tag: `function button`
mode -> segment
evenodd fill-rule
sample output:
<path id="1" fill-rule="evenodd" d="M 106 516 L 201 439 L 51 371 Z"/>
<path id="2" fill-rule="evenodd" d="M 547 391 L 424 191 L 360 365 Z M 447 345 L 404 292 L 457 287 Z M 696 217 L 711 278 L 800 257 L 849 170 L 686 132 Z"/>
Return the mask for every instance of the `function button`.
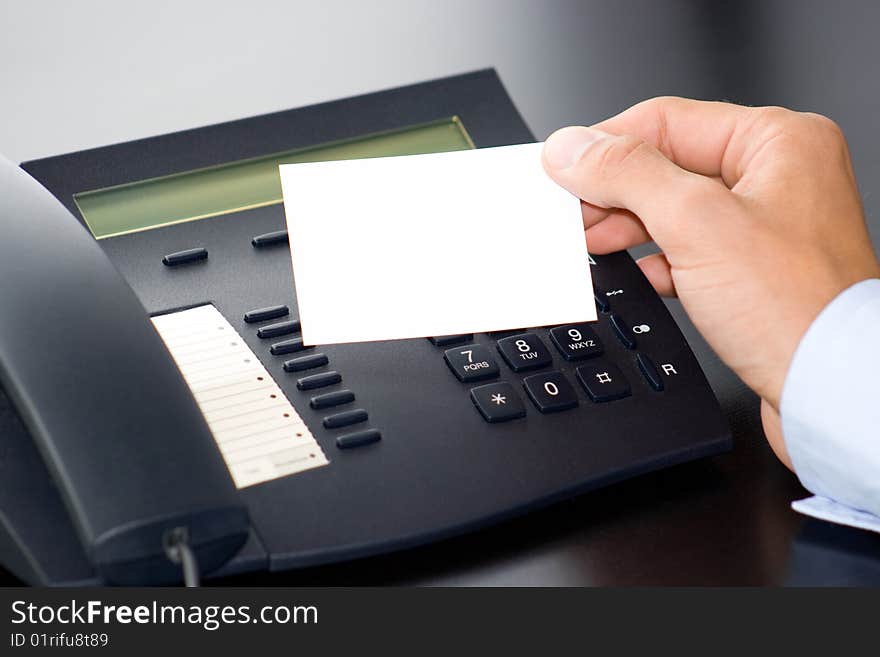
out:
<path id="1" fill-rule="evenodd" d="M 290 320 L 286 321 L 264 326 L 257 331 L 257 336 L 262 339 L 271 338 L 298 332 L 300 331 L 301 325 L 299 320 Z"/>
<path id="2" fill-rule="evenodd" d="M 517 333 L 521 333 L 525 332 L 525 328 L 517 328 L 513 329 L 490 331 L 489 330 L 488 335 L 493 336 L 503 336 Z"/>
<path id="3" fill-rule="evenodd" d="M 457 334 L 455 335 L 451 335 L 432 337 L 428 339 L 436 346 L 447 346 L 461 343 L 473 340 L 473 334 Z"/>
<path id="4" fill-rule="evenodd" d="M 631 328 L 617 313 L 612 313 L 609 317 L 612 328 L 614 332 L 622 344 L 628 349 L 635 349 L 637 344 Z"/>
<path id="5" fill-rule="evenodd" d="M 578 406 L 576 394 L 574 389 L 561 372 L 551 372 L 532 375 L 524 378 L 523 382 L 526 392 L 541 413 L 551 413 L 569 409 Z"/>
<path id="6" fill-rule="evenodd" d="M 313 346 L 305 346 L 301 337 L 297 337 L 272 344 L 270 348 L 270 353 L 273 355 L 282 355 L 315 348 Z"/>
<path id="7" fill-rule="evenodd" d="M 285 372 L 299 372 L 324 366 L 329 363 L 328 357 L 322 353 L 318 353 L 292 359 L 287 361 L 282 365 Z"/>
<path id="8" fill-rule="evenodd" d="M 256 248 L 262 248 L 283 243 L 288 243 L 288 234 L 287 230 L 280 230 L 255 236 L 251 239 L 252 245 Z"/>
<path id="9" fill-rule="evenodd" d="M 453 348 L 445 351 L 444 358 L 447 364 L 458 379 L 466 383 L 495 378 L 499 375 L 499 367 L 489 350 L 485 346 L 477 344 Z"/>
<path id="10" fill-rule="evenodd" d="M 296 384 L 298 389 L 302 391 L 315 389 L 340 383 L 342 379 L 341 375 L 336 370 L 303 377 L 298 379 Z"/>
<path id="11" fill-rule="evenodd" d="M 594 295 L 595 302 L 597 309 L 601 312 L 609 312 L 611 308 L 611 304 L 601 291 L 595 290 Z"/>
<path id="12" fill-rule="evenodd" d="M 244 320 L 247 323 L 255 323 L 287 316 L 289 313 L 289 309 L 287 305 L 278 305 L 269 307 L 252 310 L 245 313 Z"/>
<path id="13" fill-rule="evenodd" d="M 502 339 L 497 342 L 499 352 L 510 367 L 516 372 L 526 371 L 547 366 L 552 362 L 551 354 L 537 335 L 533 333 L 524 333 Z"/>
<path id="14" fill-rule="evenodd" d="M 165 266 L 175 266 L 204 260 L 208 258 L 208 252 L 206 248 L 201 247 L 181 251 L 165 255 L 162 261 Z"/>
<path id="15" fill-rule="evenodd" d="M 330 429 L 344 427 L 367 421 L 368 417 L 368 413 L 363 409 L 355 409 L 353 410 L 345 411 L 324 417 L 322 423 L 325 428 Z"/>
<path id="16" fill-rule="evenodd" d="M 576 371 L 578 379 L 590 397 L 594 402 L 604 402 L 622 398 L 631 395 L 629 386 L 622 372 L 614 365 L 606 361 L 600 361 L 593 364 L 578 367 Z"/>
<path id="17" fill-rule="evenodd" d="M 637 365 L 647 381 L 655 391 L 664 391 L 664 384 L 657 368 L 651 359 L 643 353 L 638 353 L 636 356 Z"/>
<path id="18" fill-rule="evenodd" d="M 314 409 L 321 409 L 328 408 L 352 402 L 355 400 L 355 394 L 350 390 L 341 390 L 314 396 L 310 400 L 310 407 Z"/>
<path id="19" fill-rule="evenodd" d="M 336 444 L 339 449 L 348 449 L 368 445 L 377 442 L 381 439 L 381 433 L 375 429 L 369 429 L 342 435 L 336 438 Z"/>
<path id="20" fill-rule="evenodd" d="M 524 405 L 511 384 L 504 382 L 498 382 L 477 387 L 470 390 L 470 395 L 472 401 L 486 421 L 492 423 L 502 422 L 518 418 L 524 417 L 526 413 Z"/>
<path id="21" fill-rule="evenodd" d="M 580 323 L 556 327 L 550 330 L 551 340 L 563 357 L 567 360 L 579 360 L 601 355 L 604 350 L 600 340 L 589 323 Z"/>

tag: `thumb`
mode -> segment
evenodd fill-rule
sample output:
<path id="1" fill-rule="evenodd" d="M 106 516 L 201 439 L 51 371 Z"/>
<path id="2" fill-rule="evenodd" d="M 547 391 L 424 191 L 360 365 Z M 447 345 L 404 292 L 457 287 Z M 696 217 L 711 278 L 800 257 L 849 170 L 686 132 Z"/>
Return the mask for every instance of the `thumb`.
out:
<path id="1" fill-rule="evenodd" d="M 664 237 L 671 235 L 684 215 L 699 210 L 690 201 L 706 200 L 704 194 L 717 194 L 717 186 L 709 179 L 680 168 L 648 143 L 631 136 L 615 136 L 592 128 L 574 126 L 560 129 L 551 135 L 544 144 L 543 157 L 544 169 L 553 180 L 581 199 L 596 206 L 630 210 L 640 218 L 651 235 L 663 247 Z"/>

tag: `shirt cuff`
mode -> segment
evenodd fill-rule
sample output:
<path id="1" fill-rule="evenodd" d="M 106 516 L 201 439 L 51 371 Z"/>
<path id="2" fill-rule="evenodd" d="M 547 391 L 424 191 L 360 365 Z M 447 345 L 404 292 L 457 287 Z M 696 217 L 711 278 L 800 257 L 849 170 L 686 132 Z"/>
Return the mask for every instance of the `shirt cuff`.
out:
<path id="1" fill-rule="evenodd" d="M 822 520 L 880 533 L 880 517 L 866 512 L 857 510 L 819 495 L 792 502 L 791 507 L 798 512 Z"/>
<path id="2" fill-rule="evenodd" d="M 877 394 L 880 371 L 880 279 L 870 279 L 853 285 L 835 298 L 816 318 L 799 343 L 785 380 L 780 406 L 783 435 L 792 464 L 802 484 L 817 497 L 799 501 L 792 505 L 795 510 L 825 520 L 880 532 L 880 398 Z"/>

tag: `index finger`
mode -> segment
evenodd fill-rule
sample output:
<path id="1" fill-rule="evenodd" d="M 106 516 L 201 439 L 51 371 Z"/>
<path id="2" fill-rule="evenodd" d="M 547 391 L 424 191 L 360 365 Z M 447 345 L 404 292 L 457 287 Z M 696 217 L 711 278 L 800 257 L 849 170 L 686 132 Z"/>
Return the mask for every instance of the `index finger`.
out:
<path id="1" fill-rule="evenodd" d="M 720 102 L 700 101 L 676 97 L 658 97 L 640 103 L 592 127 L 616 135 L 633 135 L 652 145 L 680 167 L 699 174 L 721 178 L 728 187 L 733 187 L 742 174 L 740 163 L 744 158 L 747 140 L 742 137 L 752 125 L 757 113 L 754 108 Z"/>

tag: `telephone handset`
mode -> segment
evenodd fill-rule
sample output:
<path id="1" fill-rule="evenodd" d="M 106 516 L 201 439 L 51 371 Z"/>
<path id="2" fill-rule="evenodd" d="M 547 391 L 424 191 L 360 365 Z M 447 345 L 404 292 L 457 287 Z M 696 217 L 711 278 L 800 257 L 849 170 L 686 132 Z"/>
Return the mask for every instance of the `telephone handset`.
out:
<path id="1" fill-rule="evenodd" d="M 223 564 L 240 549 L 249 534 L 249 517 L 197 404 L 138 298 L 92 237 L 46 189 L 16 165 L 0 157 L 0 382 L 35 442 L 62 497 L 90 563 L 105 581 L 122 584 L 169 583 L 181 580 L 182 568 L 168 556 L 169 541 L 184 540 L 202 570 L 209 571 Z"/>

